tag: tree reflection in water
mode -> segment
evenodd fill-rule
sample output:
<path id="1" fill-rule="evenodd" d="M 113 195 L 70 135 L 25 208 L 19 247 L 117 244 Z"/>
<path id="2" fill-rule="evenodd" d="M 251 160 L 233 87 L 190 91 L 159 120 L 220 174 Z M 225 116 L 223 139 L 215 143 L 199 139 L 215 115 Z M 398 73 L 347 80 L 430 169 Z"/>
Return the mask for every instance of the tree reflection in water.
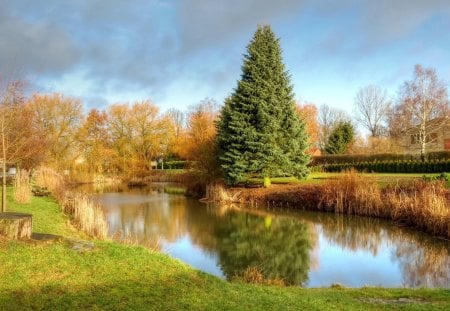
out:
<path id="1" fill-rule="evenodd" d="M 392 248 L 391 261 L 398 264 L 402 272 L 403 286 L 410 287 L 450 287 L 450 243 L 448 242 L 410 228 L 404 228 L 393 225 L 386 221 L 374 218 L 320 213 L 302 213 L 301 218 L 314 223 L 320 235 L 324 236 L 328 241 L 344 249 L 355 252 L 361 250 L 369 251 L 373 256 L 377 255 L 383 243 L 388 243 Z"/>
<path id="2" fill-rule="evenodd" d="M 227 278 L 243 275 L 247 268 L 258 267 L 266 280 L 282 279 L 287 284 L 304 284 L 308 279 L 310 260 L 310 252 L 312 248 L 308 227 L 305 223 L 291 217 L 259 217 L 245 213 L 229 212 L 225 219 L 216 227 L 216 234 L 218 241 L 217 246 L 219 255 L 220 265 Z"/>

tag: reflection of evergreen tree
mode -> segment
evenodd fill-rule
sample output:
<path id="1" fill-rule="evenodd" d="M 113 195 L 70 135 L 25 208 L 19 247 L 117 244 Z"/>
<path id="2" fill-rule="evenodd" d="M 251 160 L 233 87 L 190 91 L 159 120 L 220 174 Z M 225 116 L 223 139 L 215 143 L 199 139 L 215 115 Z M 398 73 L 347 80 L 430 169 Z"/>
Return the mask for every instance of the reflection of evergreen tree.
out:
<path id="1" fill-rule="evenodd" d="M 286 284 L 303 284 L 307 281 L 310 262 L 310 256 L 311 244 L 307 225 L 292 218 L 282 217 L 277 217 L 273 219 L 257 217 L 242 213 L 230 213 L 228 221 L 223 221 L 217 228 L 218 248 L 220 265 L 225 275 L 230 278 L 236 275 L 241 276 L 248 267 L 259 267 L 265 279 L 283 279 Z"/>

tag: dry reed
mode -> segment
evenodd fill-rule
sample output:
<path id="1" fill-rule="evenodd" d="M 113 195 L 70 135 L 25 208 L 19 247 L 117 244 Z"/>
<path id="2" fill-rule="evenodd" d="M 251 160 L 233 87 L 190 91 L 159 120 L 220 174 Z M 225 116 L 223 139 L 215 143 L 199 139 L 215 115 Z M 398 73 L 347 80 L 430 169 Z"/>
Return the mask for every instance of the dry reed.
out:
<path id="1" fill-rule="evenodd" d="M 24 170 L 18 170 L 14 181 L 14 198 L 16 202 L 21 203 L 29 203 L 31 199 L 31 194 L 32 196 L 31 189 L 30 180 L 28 171 Z"/>
<path id="2" fill-rule="evenodd" d="M 332 210 L 339 213 L 368 216 L 382 217 L 384 212 L 382 208 L 381 191 L 378 185 L 373 181 L 367 178 L 363 178 L 354 171 L 349 171 L 343 175 L 343 177 L 325 184 L 322 188 L 322 194 L 318 209 Z"/>
<path id="3" fill-rule="evenodd" d="M 240 192 L 232 193 L 228 191 L 227 190 L 223 184 L 219 183 L 211 183 L 205 186 L 205 197 L 203 201 L 219 203 L 232 203 L 237 201 L 237 196 L 239 196 Z"/>
<path id="4" fill-rule="evenodd" d="M 70 211 L 73 216 L 74 223 L 80 230 L 88 234 L 89 236 L 94 237 L 101 239 L 106 239 L 108 232 L 108 228 L 106 220 L 103 212 L 101 207 L 93 202 L 91 199 L 84 195 L 78 194 L 72 195 L 71 201 L 64 204 L 65 211 Z"/>
<path id="5" fill-rule="evenodd" d="M 450 207 L 446 195 L 446 190 L 442 182 L 433 182 L 415 181 L 381 189 L 375 181 L 364 177 L 354 172 L 348 172 L 340 179 L 323 185 L 321 199 L 318 205 L 319 210 L 333 211 L 339 213 L 386 218 L 404 224 L 415 227 L 435 235 L 450 237 Z"/>
<path id="6" fill-rule="evenodd" d="M 246 283 L 259 284 L 271 285 L 280 286 L 286 286 L 286 284 L 283 280 L 279 278 L 271 279 L 265 278 L 261 268 L 257 266 L 249 266 L 243 271 L 242 275 L 237 274 L 232 277 L 232 281 L 241 281 Z"/>
<path id="7" fill-rule="evenodd" d="M 75 226 L 88 235 L 88 236 L 100 239 L 104 239 L 107 237 L 108 229 L 107 223 L 103 212 L 100 206 L 96 205 L 93 201 L 84 195 L 74 193 L 68 190 L 62 176 L 52 169 L 46 168 L 39 168 L 35 173 L 35 177 L 36 183 L 50 190 L 53 195 L 59 203 L 65 213 L 71 216 Z"/>

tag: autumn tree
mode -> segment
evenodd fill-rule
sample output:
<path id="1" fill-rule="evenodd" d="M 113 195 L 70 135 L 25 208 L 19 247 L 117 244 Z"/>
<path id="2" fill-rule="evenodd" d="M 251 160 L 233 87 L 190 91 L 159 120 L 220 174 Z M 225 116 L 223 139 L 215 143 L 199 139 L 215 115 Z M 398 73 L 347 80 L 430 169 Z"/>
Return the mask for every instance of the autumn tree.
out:
<path id="1" fill-rule="evenodd" d="M 386 124 L 390 108 L 390 101 L 387 94 L 387 91 L 380 88 L 379 86 L 369 85 L 358 90 L 355 100 L 355 107 L 357 114 L 357 121 L 369 131 L 371 137 L 376 138 L 382 136 L 386 131 Z"/>
<path id="2" fill-rule="evenodd" d="M 39 129 L 33 128 L 33 116 L 31 110 L 28 109 L 23 95 L 21 82 L 17 81 L 7 85 L 6 89 L 0 96 L 0 133 L 1 139 L 0 150 L 2 169 L 2 212 L 6 211 L 6 165 L 9 164 L 25 166 L 29 166 L 35 163 L 39 160 L 39 155 L 44 145 L 42 140 L 43 136 Z"/>
<path id="3" fill-rule="evenodd" d="M 47 146 L 46 150 L 47 154 L 48 162 L 58 168 L 68 168 L 79 154 L 79 150 L 75 149 L 76 137 L 77 133 L 81 125 L 83 119 L 82 104 L 80 100 L 72 97 L 65 96 L 60 94 L 55 93 L 43 95 L 37 94 L 32 96 L 28 103 L 28 105 L 32 111 L 33 115 L 33 120 L 36 128 L 43 132 L 46 138 Z"/>
<path id="4" fill-rule="evenodd" d="M 108 163 L 112 157 L 111 142 L 110 134 L 108 130 L 108 117 L 105 111 L 100 111 L 96 109 L 92 109 L 86 117 L 84 122 L 77 135 L 84 158 L 88 166 L 90 172 L 101 173 L 106 169 Z"/>
<path id="5" fill-rule="evenodd" d="M 112 142 L 112 146 L 116 153 L 116 163 L 124 171 L 131 167 L 132 173 L 141 174 L 151 170 L 151 162 L 166 154 L 170 137 L 168 135 L 169 129 L 169 120 L 165 117 L 161 117 L 159 113 L 159 108 L 149 100 L 136 102 L 132 105 L 124 104 L 116 104 L 109 107 L 108 114 L 108 127 L 111 134 Z"/>
<path id="6" fill-rule="evenodd" d="M 318 112 L 317 108 L 314 104 L 308 103 L 302 104 L 297 102 L 296 111 L 301 120 L 305 123 L 306 131 L 308 135 L 308 139 L 309 149 L 306 151 L 310 154 L 312 154 L 317 150 L 319 142 L 319 137 L 320 127 L 318 121 Z"/>
<path id="7" fill-rule="evenodd" d="M 214 179 L 218 177 L 220 173 L 219 165 L 217 161 L 216 128 L 215 123 L 218 117 L 218 105 L 216 101 L 212 99 L 207 98 L 196 104 L 190 107 L 187 116 L 187 126 L 185 139 L 180 152 L 182 157 L 193 162 L 196 168 L 205 173 L 204 175 L 209 179 Z"/>
<path id="8" fill-rule="evenodd" d="M 350 119 L 344 111 L 330 107 L 329 105 L 324 104 L 319 107 L 318 118 L 319 126 L 320 128 L 319 133 L 318 144 L 321 151 L 325 151 L 325 147 L 328 141 L 329 137 L 333 130 L 339 122 L 349 121 Z"/>
<path id="9" fill-rule="evenodd" d="M 176 157 L 180 157 L 183 152 L 181 149 L 185 143 L 186 133 L 186 114 L 182 111 L 175 108 L 170 108 L 166 113 L 166 117 L 169 123 L 171 138 L 169 145 L 169 154 Z"/>
<path id="10" fill-rule="evenodd" d="M 396 136 L 408 134 L 412 136 L 413 140 L 419 142 L 421 158 L 424 159 L 428 144 L 435 140 L 431 137 L 430 133 L 443 127 L 449 115 L 449 103 L 446 85 L 438 77 L 434 68 L 424 68 L 420 65 L 416 65 L 414 71 L 413 79 L 405 82 L 400 91 L 400 97 L 398 102 L 394 109 L 391 120 L 391 132 Z"/>
<path id="11" fill-rule="evenodd" d="M 225 174 L 225 179 L 228 184 L 234 184 L 244 181 L 251 176 L 264 177 L 266 181 L 270 176 L 279 175 L 292 175 L 298 177 L 305 177 L 308 171 L 306 167 L 310 157 L 305 153 L 307 146 L 307 136 L 304 122 L 299 119 L 295 112 L 295 105 L 294 96 L 289 74 L 285 68 L 282 58 L 282 52 L 279 41 L 269 26 L 259 26 L 248 46 L 244 59 L 241 78 L 235 90 L 225 102 L 218 124 L 218 142 L 221 165 Z"/>

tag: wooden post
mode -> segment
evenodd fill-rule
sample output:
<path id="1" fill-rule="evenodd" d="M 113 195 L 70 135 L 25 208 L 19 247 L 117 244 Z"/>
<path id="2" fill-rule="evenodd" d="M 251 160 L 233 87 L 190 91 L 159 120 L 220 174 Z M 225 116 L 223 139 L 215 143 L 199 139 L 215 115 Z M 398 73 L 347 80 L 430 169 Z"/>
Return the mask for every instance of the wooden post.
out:
<path id="1" fill-rule="evenodd" d="M 5 236 L 11 239 L 27 239 L 31 238 L 32 230 L 32 215 L 23 213 L 8 212 L 6 213 L 0 213 L 0 235 Z"/>

